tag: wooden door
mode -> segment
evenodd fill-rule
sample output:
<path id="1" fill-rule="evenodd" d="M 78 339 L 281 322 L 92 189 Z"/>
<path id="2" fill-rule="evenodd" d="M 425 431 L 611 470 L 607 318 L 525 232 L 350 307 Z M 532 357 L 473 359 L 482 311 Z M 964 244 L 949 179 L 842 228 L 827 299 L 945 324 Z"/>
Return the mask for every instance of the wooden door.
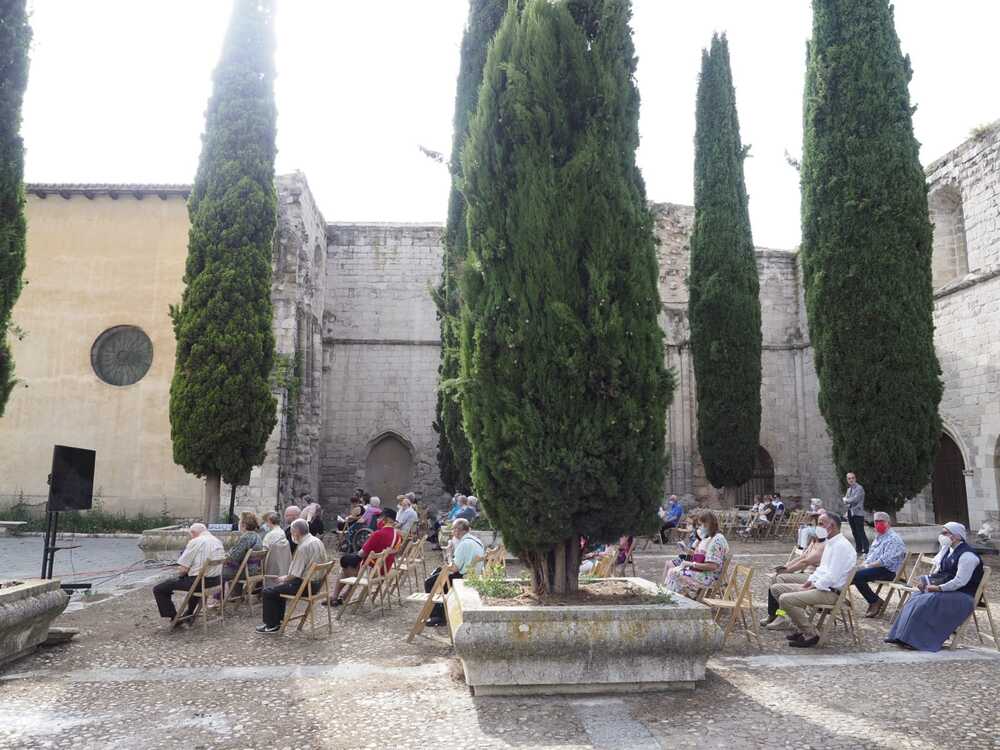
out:
<path id="1" fill-rule="evenodd" d="M 958 521 L 968 528 L 969 522 L 966 487 L 964 474 L 965 466 L 961 452 L 955 442 L 947 434 L 941 434 L 932 476 L 932 496 L 936 523 L 941 524 L 951 521 Z"/>

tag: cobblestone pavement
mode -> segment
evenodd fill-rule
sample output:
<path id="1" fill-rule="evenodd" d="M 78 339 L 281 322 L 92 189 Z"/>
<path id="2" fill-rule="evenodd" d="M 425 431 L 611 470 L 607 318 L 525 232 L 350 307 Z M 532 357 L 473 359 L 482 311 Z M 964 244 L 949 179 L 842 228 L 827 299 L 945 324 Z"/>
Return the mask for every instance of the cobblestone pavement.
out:
<path id="1" fill-rule="evenodd" d="M 785 647 L 782 633 L 767 633 L 761 648 L 735 638 L 710 662 L 708 678 L 693 691 L 580 698 L 472 698 L 462 681 L 460 666 L 440 633 L 406 644 L 404 635 L 418 611 L 414 604 L 334 623 L 334 637 L 314 640 L 305 635 L 259 636 L 253 632 L 260 610 L 229 612 L 224 625 L 172 634 L 163 631 L 147 587 L 65 616 L 58 623 L 82 629 L 74 643 L 41 651 L 0 671 L 0 748 L 317 748 L 415 748 L 461 746 L 480 748 L 628 748 L 634 750 L 681 747 L 716 748 L 1000 748 L 1000 729 L 996 693 L 1000 685 L 1000 653 L 967 641 L 967 647 L 935 655 L 900 651 L 881 642 L 887 623 L 862 620 L 860 649 L 839 633 L 828 647 L 801 654 Z M 765 595 L 763 571 L 784 559 L 783 546 L 736 545 L 737 558 L 756 567 L 754 593 L 761 617 Z M 657 547 L 638 556 L 640 574 L 657 581 L 666 557 Z"/>

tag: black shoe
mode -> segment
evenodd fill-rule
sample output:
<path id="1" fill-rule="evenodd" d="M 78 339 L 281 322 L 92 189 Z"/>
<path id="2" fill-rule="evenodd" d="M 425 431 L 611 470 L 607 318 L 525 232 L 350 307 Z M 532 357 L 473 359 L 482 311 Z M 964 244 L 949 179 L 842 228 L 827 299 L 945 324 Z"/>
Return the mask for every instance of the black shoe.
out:
<path id="1" fill-rule="evenodd" d="M 786 640 L 791 642 L 795 642 L 804 639 L 803 633 L 797 632 L 786 636 Z"/>
<path id="2" fill-rule="evenodd" d="M 805 648 L 810 648 L 816 646 L 819 642 L 819 636 L 817 635 L 810 638 L 804 638 L 792 641 L 788 644 L 792 647 Z"/>
<path id="3" fill-rule="evenodd" d="M 440 627 L 446 625 L 446 622 L 444 618 L 434 617 L 427 620 L 426 619 L 425 626 L 430 627 Z"/>
<path id="4" fill-rule="evenodd" d="M 261 624 L 255 628 L 257 633 L 264 634 L 273 634 L 278 633 L 280 629 L 280 625 L 270 626 L 265 624 Z"/>

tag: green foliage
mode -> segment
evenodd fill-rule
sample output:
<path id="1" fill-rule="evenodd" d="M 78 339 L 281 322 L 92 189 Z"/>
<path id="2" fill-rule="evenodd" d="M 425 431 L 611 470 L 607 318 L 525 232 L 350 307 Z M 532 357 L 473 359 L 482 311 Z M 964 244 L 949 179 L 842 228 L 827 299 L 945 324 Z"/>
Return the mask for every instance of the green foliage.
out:
<path id="1" fill-rule="evenodd" d="M 276 354 L 270 379 L 270 386 L 272 390 L 284 390 L 286 395 L 285 412 L 287 430 L 291 439 L 296 434 L 299 400 L 302 384 L 303 359 L 301 353 L 293 354 Z"/>
<path id="2" fill-rule="evenodd" d="M 15 384 L 13 359 L 7 339 L 11 323 L 11 311 L 20 294 L 25 260 L 25 243 L 26 229 L 23 182 L 24 151 L 20 131 L 23 96 L 27 83 L 29 62 L 28 55 L 32 35 L 25 8 L 25 0 L 3 0 L 0 4 L 0 418 L 4 412 L 7 401 Z"/>
<path id="3" fill-rule="evenodd" d="M 508 0 L 470 0 L 468 21 L 463 36 L 454 114 L 452 151 L 449 165 L 452 183 L 449 198 L 448 217 L 444 238 L 444 252 L 441 283 L 435 296 L 438 306 L 442 345 L 435 421 L 433 425 L 438 435 L 438 464 L 443 486 L 449 492 L 471 492 L 471 450 L 462 424 L 459 379 L 460 366 L 458 317 L 461 303 L 458 282 L 462 261 L 467 251 L 466 205 L 462 190 L 461 154 L 467 138 L 469 122 L 476 107 L 488 45 L 494 36 L 507 9 Z"/>
<path id="4" fill-rule="evenodd" d="M 511 550 L 552 556 L 558 547 L 572 548 L 581 534 L 594 541 L 615 539 L 653 514 L 663 480 L 665 418 L 673 382 L 664 365 L 653 224 L 635 159 L 639 99 L 634 80 L 635 58 L 629 25 L 630 3 L 617 0 L 559 3 L 529 0 L 521 12 L 508 12 L 488 53 L 479 101 L 463 156 L 470 250 L 463 266 L 461 351 L 464 423 L 473 449 L 473 481 L 484 508 Z"/>
<path id="5" fill-rule="evenodd" d="M 713 35 L 710 50 L 703 52 L 697 98 L 695 148 L 695 220 L 691 243 L 689 314 L 697 396 L 698 447 L 709 480 L 714 487 L 737 487 L 751 478 L 759 437 L 761 414 L 761 318 L 758 277 L 743 170 L 746 148 L 741 144 L 727 39 Z"/>
<path id="6" fill-rule="evenodd" d="M 122 512 L 114 513 L 103 510 L 95 497 L 94 509 L 87 511 L 77 511 L 63 512 L 59 514 L 59 533 L 65 533 L 141 533 L 148 529 L 171 525 L 175 521 L 164 511 L 159 515 L 140 514 L 129 516 Z M 34 512 L 28 505 L 18 504 L 1 512 L 5 521 L 25 521 L 26 525 L 18 528 L 16 533 L 33 532 L 45 532 L 47 522 L 44 512 Z"/>
<path id="7" fill-rule="evenodd" d="M 834 461 L 842 480 L 846 471 L 854 471 L 865 488 L 868 508 L 895 511 L 928 482 L 941 429 L 937 410 L 943 389 L 933 343 L 931 255 L 932 232 L 928 212 L 925 180 L 912 127 L 912 109 L 907 88 L 911 75 L 909 59 L 903 56 L 887 0 L 814 0 L 813 36 L 808 48 L 802 169 L 802 259 L 808 315 L 820 386 L 819 405 L 832 435 Z"/>
<path id="8" fill-rule="evenodd" d="M 184 293 L 181 306 L 172 310 L 177 345 L 176 366 L 171 391 L 170 413 L 175 461 L 196 476 L 219 474 L 229 484 L 245 482 L 252 467 L 264 462 L 266 441 L 276 421 L 276 407 L 269 383 L 274 357 L 271 293 L 271 253 L 276 221 L 274 174 L 276 112 L 273 97 L 273 59 L 274 37 L 272 6 L 270 0 L 236 0 L 207 112 L 202 153 L 189 205 L 191 223 Z"/>
<path id="9" fill-rule="evenodd" d="M 481 596 L 498 599 L 512 599 L 524 594 L 524 583 L 508 580 L 502 568 L 486 569 L 482 575 L 471 573 L 463 579 L 466 585 L 478 592 Z"/>

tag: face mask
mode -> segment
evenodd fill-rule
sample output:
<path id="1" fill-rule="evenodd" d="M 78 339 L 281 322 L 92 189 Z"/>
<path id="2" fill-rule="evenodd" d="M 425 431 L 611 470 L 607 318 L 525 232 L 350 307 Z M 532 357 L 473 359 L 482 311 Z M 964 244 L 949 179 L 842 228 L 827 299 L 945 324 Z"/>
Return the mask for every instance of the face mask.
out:
<path id="1" fill-rule="evenodd" d="M 826 540 L 828 537 L 828 532 L 826 528 L 821 526 L 817 526 L 816 531 L 816 535 L 819 540 Z"/>
<path id="2" fill-rule="evenodd" d="M 943 534 L 938 536 L 939 545 L 943 547 L 951 545 L 951 538 L 948 536 Z"/>
<path id="3" fill-rule="evenodd" d="M 270 529 L 270 528 L 269 524 L 265 523 L 261 525 L 261 530 L 265 533 L 267 533 Z"/>
<path id="4" fill-rule="evenodd" d="M 698 535 L 703 539 L 708 538 L 709 534 L 707 527 L 701 525 L 698 529 Z"/>
<path id="5" fill-rule="evenodd" d="M 874 524 L 876 531 L 880 534 L 884 534 L 888 529 L 888 523 L 884 521 L 879 521 Z"/>

